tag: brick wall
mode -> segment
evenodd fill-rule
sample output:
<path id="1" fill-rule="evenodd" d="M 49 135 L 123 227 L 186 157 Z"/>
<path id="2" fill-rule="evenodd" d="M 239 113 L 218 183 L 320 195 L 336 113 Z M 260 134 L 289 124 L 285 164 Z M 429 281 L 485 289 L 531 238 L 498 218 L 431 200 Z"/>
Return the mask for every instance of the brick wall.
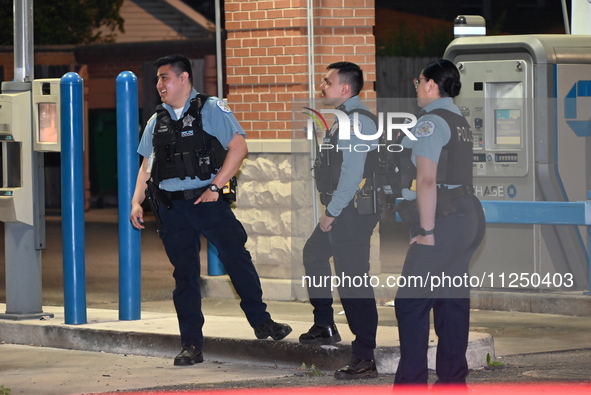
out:
<path id="1" fill-rule="evenodd" d="M 226 29 L 228 36 L 226 45 L 227 82 L 229 86 L 228 100 L 249 138 L 291 138 L 292 100 L 297 99 L 305 100 L 309 95 L 307 7 L 307 0 L 273 0 L 267 1 L 225 0 Z M 366 83 L 361 98 L 375 98 L 374 84 L 376 75 L 375 58 L 375 43 L 373 32 L 375 9 L 373 0 L 314 0 L 315 89 L 326 72 L 326 67 L 329 63 L 346 60 L 359 64 L 364 71 Z"/>

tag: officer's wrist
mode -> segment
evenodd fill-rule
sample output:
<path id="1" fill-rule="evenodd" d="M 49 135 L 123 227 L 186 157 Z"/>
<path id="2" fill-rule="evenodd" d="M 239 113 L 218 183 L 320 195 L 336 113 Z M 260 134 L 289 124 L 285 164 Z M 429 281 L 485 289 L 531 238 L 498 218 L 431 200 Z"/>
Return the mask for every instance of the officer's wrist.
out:
<path id="1" fill-rule="evenodd" d="M 425 229 L 421 227 L 419 230 L 419 235 L 422 236 L 426 236 L 434 234 L 434 228 L 433 228 L 430 230 L 425 230 Z"/>
<path id="2" fill-rule="evenodd" d="M 208 189 L 213 192 L 218 192 L 218 193 L 222 191 L 220 189 L 216 184 L 212 183 L 208 185 Z"/>
<path id="3" fill-rule="evenodd" d="M 328 209 L 325 209 L 325 215 L 330 218 L 334 218 L 335 216 L 330 213 Z"/>

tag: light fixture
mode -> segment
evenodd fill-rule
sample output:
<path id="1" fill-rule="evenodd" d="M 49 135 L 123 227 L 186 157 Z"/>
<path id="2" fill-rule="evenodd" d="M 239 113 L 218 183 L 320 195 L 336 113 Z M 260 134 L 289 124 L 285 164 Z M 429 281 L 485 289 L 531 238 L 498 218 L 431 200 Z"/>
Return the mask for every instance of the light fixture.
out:
<path id="1" fill-rule="evenodd" d="M 486 24 L 485 20 L 482 16 L 474 15 L 458 15 L 454 21 L 454 37 L 475 36 L 486 35 Z"/>

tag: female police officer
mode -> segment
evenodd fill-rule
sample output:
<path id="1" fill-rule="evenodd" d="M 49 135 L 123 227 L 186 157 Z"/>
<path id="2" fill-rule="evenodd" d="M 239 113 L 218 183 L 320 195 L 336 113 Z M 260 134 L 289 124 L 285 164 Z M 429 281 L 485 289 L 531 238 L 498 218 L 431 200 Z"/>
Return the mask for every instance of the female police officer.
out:
<path id="1" fill-rule="evenodd" d="M 429 63 L 414 82 L 421 114 L 413 131 L 416 141 L 405 137 L 402 143 L 405 148 L 403 152 L 408 160 L 407 166 L 402 166 L 403 180 L 408 188 L 403 190 L 405 217 L 415 216 L 414 224 L 410 224 L 411 238 L 402 273 L 407 282 L 405 287 L 399 287 L 395 303 L 399 332 L 401 356 L 394 384 L 426 384 L 428 379 L 427 358 L 431 308 L 434 314 L 434 324 L 438 339 L 436 369 L 439 383 L 465 383 L 468 370 L 465 354 L 467 348 L 469 324 L 469 283 L 467 275 L 471 258 L 482 240 L 485 228 L 483 211 L 479 201 L 472 193 L 472 132 L 469 125 L 451 99 L 459 94 L 461 86 L 459 72 L 452 62 L 445 60 Z"/>

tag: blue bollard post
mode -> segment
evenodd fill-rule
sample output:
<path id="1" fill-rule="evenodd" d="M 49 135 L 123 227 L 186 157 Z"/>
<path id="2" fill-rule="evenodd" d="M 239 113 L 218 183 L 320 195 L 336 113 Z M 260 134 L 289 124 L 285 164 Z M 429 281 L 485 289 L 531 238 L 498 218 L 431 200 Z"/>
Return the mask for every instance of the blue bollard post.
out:
<path id="1" fill-rule="evenodd" d="M 84 201 L 84 162 L 83 157 L 84 125 L 83 110 L 84 106 L 83 87 L 83 81 L 77 73 L 69 72 L 62 77 L 60 83 L 61 127 L 61 166 L 62 196 L 62 226 L 63 248 L 64 296 L 65 324 L 83 324 L 87 322 L 86 307 L 85 260 Z"/>
<path id="2" fill-rule="evenodd" d="M 217 248 L 209 240 L 207 243 L 208 273 L 208 275 L 213 276 L 225 275 L 226 273 L 224 267 L 220 261 Z"/>
<path id="3" fill-rule="evenodd" d="M 134 73 L 125 70 L 119 74 L 116 81 L 117 133 L 118 187 L 119 262 L 119 320 L 139 320 L 141 316 L 141 235 L 139 230 L 133 228 L 129 219 L 130 203 L 134 193 L 139 162 L 139 158 L 136 151 L 139 142 L 138 87 L 138 80 Z"/>

